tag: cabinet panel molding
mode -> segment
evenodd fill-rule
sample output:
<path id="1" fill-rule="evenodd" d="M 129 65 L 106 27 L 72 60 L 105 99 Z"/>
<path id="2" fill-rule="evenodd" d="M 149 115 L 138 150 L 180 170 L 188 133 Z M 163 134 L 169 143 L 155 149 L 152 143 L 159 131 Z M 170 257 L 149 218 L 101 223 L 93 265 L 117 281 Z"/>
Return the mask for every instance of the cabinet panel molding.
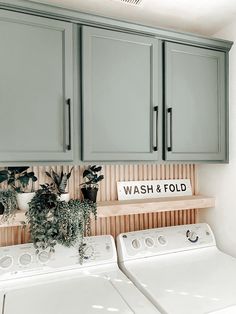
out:
<path id="1" fill-rule="evenodd" d="M 226 60 L 225 53 L 218 51 L 167 42 L 165 45 L 165 120 L 166 124 L 165 133 L 166 137 L 165 148 L 165 160 L 218 161 L 227 161 L 227 148 L 228 144 L 227 129 L 227 112 L 226 85 L 225 81 L 226 73 Z"/>
<path id="2" fill-rule="evenodd" d="M 159 43 L 156 39 L 89 27 L 83 27 L 82 32 L 82 78 L 83 90 L 82 94 L 83 112 L 83 161 L 100 160 L 157 160 L 161 147 L 161 127 L 160 123 L 162 108 L 158 106 L 160 98 L 158 84 L 158 76 L 161 71 L 159 67 Z"/>
<path id="3" fill-rule="evenodd" d="M 73 118 L 69 117 L 68 98 L 71 102 L 71 106 L 73 106 L 72 70 L 73 42 L 72 24 L 50 19 L 36 17 L 18 13 L 0 11 L 0 35 L 1 39 L 0 62 L 0 97 L 1 113 L 0 136 L 0 161 L 5 162 L 36 161 L 68 161 L 73 160 L 73 151 L 68 147 L 70 139 L 69 132 L 73 137 Z"/>

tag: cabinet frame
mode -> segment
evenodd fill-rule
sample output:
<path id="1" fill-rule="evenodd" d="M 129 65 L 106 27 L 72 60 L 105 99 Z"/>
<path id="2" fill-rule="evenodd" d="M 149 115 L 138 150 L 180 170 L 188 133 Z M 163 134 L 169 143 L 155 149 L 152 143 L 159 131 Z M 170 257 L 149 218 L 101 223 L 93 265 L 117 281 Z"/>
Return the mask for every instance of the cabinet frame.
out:
<path id="1" fill-rule="evenodd" d="M 161 68 L 162 56 L 162 42 L 154 38 L 150 38 L 145 36 L 141 36 L 122 33 L 84 26 L 82 29 L 82 106 L 82 161 L 136 161 L 140 160 L 147 161 L 156 161 L 162 157 L 162 125 L 161 121 L 163 112 L 162 101 L 162 72 Z M 91 116 L 92 116 L 92 101 L 91 97 L 92 65 L 92 39 L 97 37 L 99 38 L 112 39 L 112 35 L 117 35 L 117 40 L 142 44 L 150 46 L 151 55 L 150 92 L 151 97 L 150 104 L 150 140 L 150 151 L 133 153 L 129 152 L 122 152 L 118 153 L 106 152 L 102 153 L 93 151 L 92 146 L 92 134 L 89 130 L 93 124 Z M 157 151 L 155 148 L 156 145 Z"/>
<path id="2" fill-rule="evenodd" d="M 227 79 L 228 75 L 227 66 L 228 54 L 224 52 L 205 48 L 195 47 L 183 44 L 166 42 L 165 43 L 165 61 L 164 68 L 165 66 L 164 91 L 165 96 L 164 107 L 164 123 L 165 135 L 164 146 L 165 144 L 164 153 L 164 159 L 167 161 L 185 161 L 208 162 L 219 162 L 228 163 L 228 98 L 227 94 L 228 83 Z M 214 122 L 218 125 L 216 137 L 217 137 L 217 151 L 198 151 L 192 152 L 182 151 L 184 152 L 178 151 L 174 148 L 173 137 L 173 126 L 176 110 L 175 105 L 175 101 L 172 97 L 172 92 L 173 88 L 171 84 L 172 71 L 174 67 L 172 56 L 175 52 L 180 53 L 207 58 L 217 61 L 217 89 L 216 94 L 217 100 L 216 104 L 217 118 L 217 122 Z M 199 129 L 201 126 L 199 120 Z"/>
<path id="3" fill-rule="evenodd" d="M 73 99 L 73 24 L 68 22 L 60 21 L 43 17 L 32 16 L 20 13 L 4 11 L 0 10 L 0 20 L 11 23 L 15 23 L 38 27 L 44 29 L 54 30 L 60 32 L 61 32 L 63 46 L 61 47 L 62 51 L 63 60 L 62 64 L 63 86 L 62 85 L 63 98 L 60 105 L 63 119 L 62 119 L 61 123 L 63 138 L 62 137 L 63 146 L 62 150 L 58 151 L 16 151 L 2 152 L 0 150 L 0 160 L 2 164 L 8 164 L 13 162 L 16 164 L 28 162 L 38 162 L 67 161 L 73 161 L 74 137 L 73 106 L 74 108 Z M 26 141 L 28 136 L 33 136 L 33 134 L 24 134 Z M 33 132 L 29 128 L 29 132 Z M 42 122 L 42 129 L 43 127 L 43 120 Z"/>

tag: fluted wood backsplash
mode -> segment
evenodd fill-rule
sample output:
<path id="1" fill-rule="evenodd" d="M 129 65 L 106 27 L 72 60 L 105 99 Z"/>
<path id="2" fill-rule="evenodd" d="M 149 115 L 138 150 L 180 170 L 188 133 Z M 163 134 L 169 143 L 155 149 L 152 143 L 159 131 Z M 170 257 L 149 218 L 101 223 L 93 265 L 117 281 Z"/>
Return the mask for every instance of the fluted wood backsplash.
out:
<path id="1" fill-rule="evenodd" d="M 192 164 L 129 164 L 125 165 L 104 165 L 102 172 L 106 178 L 100 184 L 98 195 L 98 201 L 102 201 L 117 200 L 117 196 L 116 181 L 142 180 L 177 179 L 186 178 L 190 178 L 192 187 L 193 194 L 196 194 L 197 187 L 196 182 L 197 173 L 196 165 Z M 118 233 L 151 228 L 182 224 L 195 223 L 197 218 L 197 209 L 189 209 L 191 210 L 173 211 L 158 213 L 139 214 L 105 218 L 100 218 L 92 223 L 92 235 L 111 234 L 115 237 Z M 0 228 L 0 245 L 7 245 L 23 243 L 30 241 L 28 230 L 21 227 L 9 227 L 5 228 Z M 82 198 L 80 188 L 80 183 L 83 183 L 82 174 L 85 166 L 75 166 L 69 181 L 69 190 L 71 198 Z M 45 171 L 49 171 L 51 167 L 47 166 L 32 167 L 32 168 L 39 180 L 35 183 L 36 190 L 39 185 L 51 180 L 45 175 Z M 54 166 L 53 169 L 58 172 L 62 170 L 68 172 L 71 166 Z"/>

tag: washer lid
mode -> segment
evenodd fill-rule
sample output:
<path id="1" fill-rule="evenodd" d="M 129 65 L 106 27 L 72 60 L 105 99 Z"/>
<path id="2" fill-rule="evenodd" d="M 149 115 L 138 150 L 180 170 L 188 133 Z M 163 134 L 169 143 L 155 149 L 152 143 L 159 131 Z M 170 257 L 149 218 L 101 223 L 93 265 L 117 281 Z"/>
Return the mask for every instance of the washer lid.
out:
<path id="1" fill-rule="evenodd" d="M 205 313 L 208 314 L 235 314 L 236 312 L 236 305 L 228 307 L 227 307 L 223 309 L 212 312 Z"/>
<path id="2" fill-rule="evenodd" d="M 81 277 L 76 279 L 60 281 L 48 284 L 42 284 L 24 288 L 8 291 L 5 293 L 5 297 L 3 314 L 60 314 L 76 314 L 81 313 L 85 314 L 100 313 L 104 314 L 113 313 L 131 314 L 135 313 L 129 306 L 112 284 L 108 278 L 96 275 L 95 275 Z"/>
<path id="3" fill-rule="evenodd" d="M 229 313 L 236 313 L 236 259 L 220 252 L 215 247 L 195 250 L 171 254 L 150 258 L 145 258 L 134 261 L 129 261 L 121 264 L 121 267 L 130 278 L 140 289 L 156 306 L 162 312 L 172 314 L 184 314 Z"/>

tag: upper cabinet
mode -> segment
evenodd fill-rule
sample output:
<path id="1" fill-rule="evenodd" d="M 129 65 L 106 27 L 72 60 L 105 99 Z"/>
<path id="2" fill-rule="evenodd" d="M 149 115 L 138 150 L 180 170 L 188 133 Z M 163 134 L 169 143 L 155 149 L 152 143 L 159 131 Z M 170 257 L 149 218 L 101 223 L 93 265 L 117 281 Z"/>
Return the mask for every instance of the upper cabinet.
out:
<path id="1" fill-rule="evenodd" d="M 82 32 L 82 86 L 83 150 L 82 155 L 84 161 L 109 160 L 157 160 L 160 156 L 161 140 L 161 120 L 162 113 L 160 80 L 161 69 L 159 49 L 159 41 L 154 38 L 89 27 L 83 27 Z"/>
<path id="2" fill-rule="evenodd" d="M 0 135 L 0 162 L 33 161 L 68 161 L 73 160 L 72 147 L 72 132 L 73 126 L 72 113 L 72 47 L 72 24 L 44 18 L 5 11 L 0 12 L 0 36 L 1 40 L 0 59 L 0 98 L 1 112 Z"/>
<path id="3" fill-rule="evenodd" d="M 167 42 L 165 44 L 165 62 L 164 66 L 165 74 L 165 86 L 164 90 L 165 98 L 165 160 L 194 161 L 227 161 L 227 156 L 228 143 L 227 134 L 227 112 L 226 89 L 225 83 L 226 77 L 226 66 L 225 53 L 218 51 L 179 44 Z"/>
<path id="4" fill-rule="evenodd" d="M 207 38 L 116 21 L 70 11 L 58 10 L 52 13 L 46 6 L 33 4 L 29 6 L 32 14 L 26 14 L 9 11 L 0 9 L 0 161 L 2 165 L 37 162 L 69 162 L 77 163 L 81 161 L 153 161 L 228 162 L 228 55 L 232 42 Z"/>
<path id="5" fill-rule="evenodd" d="M 83 27 L 82 40 L 83 128 L 83 160 L 87 161 L 122 160 L 159 160 L 163 159 L 169 161 L 204 161 L 223 162 L 227 161 L 228 140 L 227 131 L 226 68 L 226 57 L 224 52 L 182 44 L 167 42 L 161 42 L 153 38 L 88 27 Z M 164 56 L 162 53 L 161 44 L 164 49 Z"/>

